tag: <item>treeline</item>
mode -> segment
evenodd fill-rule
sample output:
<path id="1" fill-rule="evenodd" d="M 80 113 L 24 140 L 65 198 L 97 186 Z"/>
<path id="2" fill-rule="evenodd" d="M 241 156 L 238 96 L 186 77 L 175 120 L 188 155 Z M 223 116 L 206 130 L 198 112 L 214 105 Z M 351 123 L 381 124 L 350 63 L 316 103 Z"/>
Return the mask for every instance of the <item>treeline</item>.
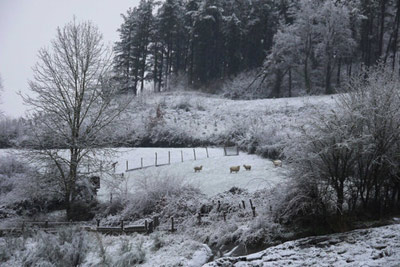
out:
<path id="1" fill-rule="evenodd" d="M 268 96 L 272 97 L 289 96 L 299 92 L 314 93 L 332 93 L 349 77 L 357 73 L 362 65 L 370 66 L 381 60 L 390 64 L 394 70 L 397 66 L 398 35 L 400 22 L 400 1 L 386 0 L 373 0 L 369 1 L 355 0 L 340 1 L 334 0 L 254 0 L 250 1 L 232 0 L 167 0 L 161 3 L 151 0 L 141 0 L 139 6 L 129 9 L 123 17 L 124 21 L 119 30 L 121 39 L 115 44 L 115 68 L 116 78 L 122 91 L 129 91 L 135 94 L 143 90 L 146 83 L 151 84 L 155 92 L 170 90 L 171 81 L 178 79 L 185 81 L 188 86 L 193 88 L 208 87 L 215 85 L 242 72 L 255 69 L 259 70 L 258 75 L 253 76 L 261 96 Z"/>
<path id="2" fill-rule="evenodd" d="M 137 92 L 143 90 L 145 82 L 152 82 L 155 92 L 168 89 L 172 78 L 181 75 L 186 79 L 189 85 L 196 87 L 206 85 L 246 70 L 262 66 L 265 56 L 265 51 L 270 50 L 273 44 L 273 36 L 278 27 L 279 13 L 287 8 L 285 3 L 261 0 L 245 2 L 241 1 L 193 0 L 167 0 L 160 5 L 152 0 L 142 0 L 139 6 L 128 10 L 127 14 L 123 16 L 124 21 L 119 30 L 120 34 L 120 41 L 116 43 L 115 48 L 116 55 L 115 60 L 116 71 L 121 88 L 125 91 Z"/>
<path id="3" fill-rule="evenodd" d="M 0 116 L 0 148 L 9 148 L 17 146 L 23 145 L 25 141 L 27 129 L 26 125 L 29 125 L 28 120 L 22 118 L 16 119 L 6 118 L 8 117 L 2 118 Z"/>

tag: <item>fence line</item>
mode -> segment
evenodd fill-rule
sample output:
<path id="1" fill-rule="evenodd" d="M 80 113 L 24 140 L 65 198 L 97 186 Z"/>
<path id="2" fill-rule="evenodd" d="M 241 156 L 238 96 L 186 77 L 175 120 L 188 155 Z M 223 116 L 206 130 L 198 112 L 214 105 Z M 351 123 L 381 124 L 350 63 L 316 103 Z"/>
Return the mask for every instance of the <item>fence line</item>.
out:
<path id="1" fill-rule="evenodd" d="M 125 172 L 130 172 L 139 170 L 151 167 L 159 167 L 169 165 L 171 164 L 171 151 L 168 151 L 167 163 L 160 163 L 159 160 L 159 156 L 158 152 L 155 152 L 154 157 L 154 165 L 148 165 L 144 166 L 143 161 L 143 157 L 141 157 L 140 166 L 141 167 L 129 168 L 128 160 L 126 160 L 126 165 Z M 192 158 L 188 160 L 192 160 L 196 161 L 198 158 L 198 154 L 196 154 L 196 148 L 193 148 L 193 158 Z M 181 162 L 185 162 L 183 150 L 180 150 L 180 154 Z M 210 158 L 209 154 L 208 147 L 204 147 L 205 151 L 206 158 Z M 197 148 L 197 151 L 199 151 L 199 148 Z M 178 163 L 178 161 L 177 161 L 173 163 Z"/>
<path id="2" fill-rule="evenodd" d="M 160 221 L 158 216 L 154 216 L 152 220 L 145 220 L 143 225 L 125 225 L 125 222 L 121 219 L 119 227 L 101 226 L 100 223 L 101 221 L 97 218 L 95 228 L 92 221 L 80 222 L 62 222 L 40 221 L 23 221 L 17 224 L 19 227 L 0 229 L 0 237 L 6 235 L 14 234 L 19 235 L 24 233 L 30 226 L 34 226 L 47 232 L 54 233 L 59 231 L 61 226 L 69 226 L 76 225 L 88 231 L 114 235 L 136 233 L 150 234 L 155 230 L 173 232 L 177 231 L 175 218 L 170 216 L 170 226 L 166 228 L 160 228 Z M 209 209 L 205 212 L 198 212 L 196 216 L 198 225 L 202 225 L 204 217 L 209 217 L 211 209 Z M 220 200 L 218 200 L 216 210 L 226 223 L 228 210 L 221 210 L 222 204 Z M 249 199 L 250 207 L 252 211 L 252 218 L 255 218 L 257 215 L 251 199 Z M 244 200 L 242 200 L 242 203 L 239 203 L 239 208 L 247 209 Z"/>

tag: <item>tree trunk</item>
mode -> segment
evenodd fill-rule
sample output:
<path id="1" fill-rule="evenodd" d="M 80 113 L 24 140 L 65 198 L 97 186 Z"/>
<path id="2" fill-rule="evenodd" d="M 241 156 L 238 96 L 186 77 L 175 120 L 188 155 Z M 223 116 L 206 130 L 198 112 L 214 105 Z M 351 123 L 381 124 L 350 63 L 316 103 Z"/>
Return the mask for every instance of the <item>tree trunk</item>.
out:
<path id="1" fill-rule="evenodd" d="M 336 83 L 337 87 L 340 87 L 341 85 L 341 78 L 340 80 L 341 76 L 341 58 L 339 58 L 338 62 L 337 77 Z"/>
<path id="2" fill-rule="evenodd" d="M 163 73 L 164 57 L 164 52 L 162 49 L 160 64 L 159 72 L 158 85 L 158 92 L 161 92 L 162 85 L 163 79 Z"/>
<path id="3" fill-rule="evenodd" d="M 194 78 L 193 80 L 194 70 L 194 42 L 192 39 L 191 44 L 190 58 L 189 73 L 189 78 L 190 86 L 193 86 Z"/>
<path id="4" fill-rule="evenodd" d="M 328 94 L 332 94 L 333 92 L 331 86 L 331 73 L 332 75 L 331 66 L 331 59 L 328 55 L 328 59 L 326 71 L 326 76 L 325 89 L 325 93 Z"/>
<path id="5" fill-rule="evenodd" d="M 311 82 L 309 77 L 308 68 L 308 58 L 307 56 L 305 61 L 304 68 L 304 74 L 305 84 L 306 92 L 309 94 L 311 91 Z"/>
<path id="6" fill-rule="evenodd" d="M 271 96 L 274 97 L 280 97 L 281 86 L 283 78 L 283 74 L 281 69 L 278 68 L 275 72 L 275 81 L 273 89 Z"/>
<path id="7" fill-rule="evenodd" d="M 290 67 L 288 72 L 289 86 L 289 97 L 292 97 L 292 74 L 291 69 Z"/>
<path id="8" fill-rule="evenodd" d="M 68 184 L 68 189 L 67 187 L 65 198 L 67 215 L 68 221 L 71 217 L 71 204 L 73 203 L 75 196 L 75 187 L 77 179 L 78 163 L 78 150 L 75 148 L 71 148 L 70 151 L 71 154 L 70 157 L 69 172 L 67 184 Z"/>
<path id="9" fill-rule="evenodd" d="M 154 46 L 154 58 L 153 75 L 153 88 L 154 92 L 157 92 L 157 86 L 158 68 L 158 43 L 155 43 Z"/>
<path id="10" fill-rule="evenodd" d="M 343 212 L 344 194 L 343 189 L 344 191 L 344 186 L 342 181 L 340 181 L 340 183 L 338 187 L 337 188 L 337 211 L 336 209 L 337 213 L 338 216 L 342 216 Z"/>
<path id="11" fill-rule="evenodd" d="M 396 20 L 395 19 L 396 23 L 394 33 L 394 35 L 392 47 L 393 54 L 392 69 L 394 72 L 396 59 L 397 49 L 397 44 L 399 31 L 400 23 L 400 0 L 398 0 L 397 3 Z"/>
<path id="12" fill-rule="evenodd" d="M 388 0 L 381 0 L 380 21 L 380 27 L 379 40 L 378 53 L 378 57 L 380 57 L 382 56 L 383 46 L 384 28 L 385 19 L 386 1 Z"/>

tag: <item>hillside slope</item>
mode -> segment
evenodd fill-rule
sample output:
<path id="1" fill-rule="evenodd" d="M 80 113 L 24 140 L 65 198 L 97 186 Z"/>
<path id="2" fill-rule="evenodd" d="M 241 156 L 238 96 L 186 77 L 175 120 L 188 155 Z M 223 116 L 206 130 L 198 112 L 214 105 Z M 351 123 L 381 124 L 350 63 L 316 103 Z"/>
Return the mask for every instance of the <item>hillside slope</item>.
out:
<path id="1" fill-rule="evenodd" d="M 231 100 L 212 95 L 203 94 L 192 92 L 170 92 L 160 94 L 140 97 L 134 101 L 129 109 L 125 114 L 125 125 L 116 131 L 118 139 L 126 140 L 130 146 L 182 147 L 187 146 L 218 145 L 233 143 L 240 145 L 242 149 L 265 156 L 269 156 L 279 150 L 281 143 L 296 132 L 298 127 L 304 125 L 308 119 L 316 114 L 335 108 L 335 100 L 338 96 L 321 96 L 250 100 Z"/>

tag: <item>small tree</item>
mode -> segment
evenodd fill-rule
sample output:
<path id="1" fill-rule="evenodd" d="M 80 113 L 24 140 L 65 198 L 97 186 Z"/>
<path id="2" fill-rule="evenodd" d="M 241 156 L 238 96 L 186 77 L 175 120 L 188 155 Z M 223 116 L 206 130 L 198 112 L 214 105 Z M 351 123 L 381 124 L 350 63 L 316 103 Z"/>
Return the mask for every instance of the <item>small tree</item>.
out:
<path id="1" fill-rule="evenodd" d="M 62 28 L 58 28 L 56 37 L 52 42 L 50 48 L 44 48 L 39 51 L 39 62 L 33 67 L 34 77 L 29 83 L 30 88 L 37 96 L 23 96 L 24 102 L 32 107 L 32 126 L 30 130 L 30 149 L 28 153 L 29 158 L 37 164 L 41 164 L 45 167 L 51 166 L 57 169 L 58 173 L 54 178 L 59 180 L 63 195 L 68 217 L 70 213 L 70 208 L 77 195 L 76 186 L 79 180 L 88 175 L 87 169 L 83 172 L 82 163 L 91 159 L 93 155 L 99 151 L 94 149 L 101 147 L 110 146 L 110 140 L 105 133 L 109 128 L 115 124 L 116 120 L 129 103 L 129 97 L 119 101 L 115 97 L 115 89 L 110 82 L 109 75 L 111 68 L 111 54 L 109 49 L 102 44 L 102 36 L 95 25 L 89 22 L 76 23 L 75 19 Z M 95 167 L 100 165 L 95 163 Z M 97 169 L 92 167 L 92 171 Z"/>

